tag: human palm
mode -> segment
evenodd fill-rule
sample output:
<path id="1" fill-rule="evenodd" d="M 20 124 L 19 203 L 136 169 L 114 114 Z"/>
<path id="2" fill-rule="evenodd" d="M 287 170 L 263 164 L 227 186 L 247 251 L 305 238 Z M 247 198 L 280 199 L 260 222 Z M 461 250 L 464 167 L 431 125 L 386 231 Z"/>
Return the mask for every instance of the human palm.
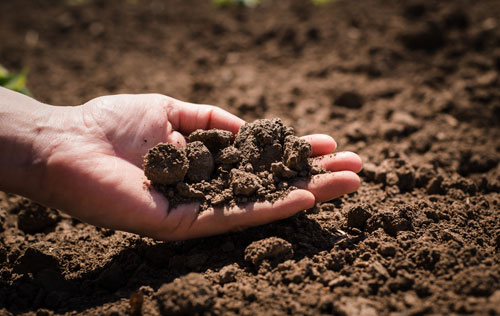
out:
<path id="1" fill-rule="evenodd" d="M 285 198 L 274 203 L 267 202 L 251 203 L 243 207 L 220 208 L 200 213 L 196 203 L 180 205 L 169 210 L 169 202 L 163 195 L 151 188 L 142 169 L 143 157 L 151 147 L 160 142 L 168 142 L 185 147 L 184 136 L 197 129 L 224 129 L 236 133 L 244 121 L 231 114 L 213 106 L 186 103 L 161 95 L 118 95 L 98 98 L 71 110 L 68 115 L 64 127 L 70 122 L 72 128 L 65 128 L 63 135 L 59 135 L 48 160 L 45 187 L 51 188 L 47 204 L 55 205 L 82 220 L 98 226 L 128 231 L 163 240 L 178 240 L 216 234 L 262 224 L 288 217 L 300 211 L 311 207 L 317 202 L 328 200 L 356 190 L 359 185 L 359 179 L 355 173 L 361 169 L 361 162 L 358 156 L 352 153 L 329 155 L 336 147 L 334 140 L 327 135 L 313 135 L 305 137 L 312 145 L 315 163 L 333 172 L 315 176 L 310 181 L 302 180 L 294 184 L 300 188 L 289 193 Z"/>

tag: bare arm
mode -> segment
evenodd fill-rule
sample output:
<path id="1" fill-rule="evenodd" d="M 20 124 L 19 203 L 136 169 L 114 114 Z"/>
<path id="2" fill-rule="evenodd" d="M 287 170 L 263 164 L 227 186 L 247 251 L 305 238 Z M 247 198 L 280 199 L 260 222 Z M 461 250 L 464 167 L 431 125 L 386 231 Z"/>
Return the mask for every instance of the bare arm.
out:
<path id="1" fill-rule="evenodd" d="M 49 134 L 57 135 L 58 125 L 54 116 L 64 116 L 65 109 L 53 107 L 39 102 L 27 96 L 0 87 L 0 190 L 16 193 L 38 199 L 43 199 L 40 184 L 43 175 L 47 157 L 50 151 L 50 143 L 55 141 Z"/>

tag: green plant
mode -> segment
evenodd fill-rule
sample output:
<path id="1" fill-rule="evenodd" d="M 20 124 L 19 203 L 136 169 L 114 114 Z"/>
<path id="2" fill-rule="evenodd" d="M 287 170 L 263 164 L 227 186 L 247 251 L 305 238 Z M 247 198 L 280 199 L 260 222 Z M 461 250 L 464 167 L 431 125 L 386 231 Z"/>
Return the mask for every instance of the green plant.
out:
<path id="1" fill-rule="evenodd" d="M 31 95 L 30 91 L 27 89 L 26 84 L 28 70 L 24 68 L 21 72 L 13 73 L 9 72 L 7 69 L 0 65 L 0 86 L 28 95 Z"/>

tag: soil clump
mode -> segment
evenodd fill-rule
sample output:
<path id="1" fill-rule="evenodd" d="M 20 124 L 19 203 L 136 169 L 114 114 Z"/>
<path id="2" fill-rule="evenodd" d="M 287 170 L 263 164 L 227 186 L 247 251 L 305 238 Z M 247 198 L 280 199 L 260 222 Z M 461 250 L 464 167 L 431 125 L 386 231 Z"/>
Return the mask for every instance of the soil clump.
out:
<path id="1" fill-rule="evenodd" d="M 325 171 L 311 165 L 308 160 L 312 152 L 311 144 L 295 135 L 293 128 L 285 126 L 279 118 L 257 120 L 252 123 L 247 123 L 242 126 L 231 145 L 233 136 L 230 132 L 216 129 L 208 130 L 196 130 L 187 137 L 188 141 L 186 148 L 178 148 L 171 144 L 161 143 L 151 149 L 145 157 L 144 164 L 145 173 L 152 185 L 168 198 L 172 207 L 183 203 L 200 202 L 202 211 L 215 206 L 233 206 L 239 203 L 262 201 L 274 201 L 285 196 L 289 191 L 295 189 L 292 182 L 299 177 L 305 177 Z"/>

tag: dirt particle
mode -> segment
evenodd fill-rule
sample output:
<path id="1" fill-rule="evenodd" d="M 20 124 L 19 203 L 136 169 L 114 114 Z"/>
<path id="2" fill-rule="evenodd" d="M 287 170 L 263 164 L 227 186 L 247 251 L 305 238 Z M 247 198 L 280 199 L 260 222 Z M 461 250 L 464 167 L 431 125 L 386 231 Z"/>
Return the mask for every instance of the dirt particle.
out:
<path id="1" fill-rule="evenodd" d="M 449 29 L 459 29 L 463 30 L 467 28 L 469 25 L 469 20 L 467 14 L 461 9 L 456 9 L 447 14 L 444 19 L 444 23 L 446 28 Z"/>
<path id="2" fill-rule="evenodd" d="M 390 276 L 387 270 L 380 262 L 376 261 L 374 261 L 371 265 L 372 269 L 381 277 L 386 280 L 390 278 Z"/>
<path id="3" fill-rule="evenodd" d="M 394 244 L 390 243 L 383 243 L 378 247 L 378 251 L 382 256 L 389 257 L 393 257 L 396 253 L 396 247 Z"/>
<path id="4" fill-rule="evenodd" d="M 230 283 L 235 281 L 235 277 L 238 272 L 239 268 L 237 264 L 233 264 L 223 267 L 219 272 L 219 283 L 221 284 L 225 284 Z"/>
<path id="5" fill-rule="evenodd" d="M 183 182 L 178 182 L 175 188 L 178 194 L 182 197 L 190 199 L 203 199 L 204 197 L 204 193 L 190 186 Z"/>
<path id="6" fill-rule="evenodd" d="M 129 297 L 130 310 L 129 310 L 131 315 L 141 315 L 142 313 L 142 306 L 144 302 L 144 297 L 142 293 L 138 292 L 135 292 L 131 294 L 130 299 Z"/>
<path id="7" fill-rule="evenodd" d="M 57 259 L 53 256 L 45 253 L 37 249 L 33 248 L 28 248 L 18 259 L 15 264 L 14 269 L 15 273 L 35 273 L 45 269 L 49 269 L 59 271 L 59 265 Z"/>
<path id="8" fill-rule="evenodd" d="M 432 165 L 424 165 L 419 167 L 416 171 L 416 186 L 421 187 L 426 187 L 432 178 L 433 179 L 436 175 L 436 173 Z"/>
<path id="9" fill-rule="evenodd" d="M 436 249 L 432 249 L 427 246 L 424 246 L 418 250 L 415 254 L 415 263 L 420 266 L 428 270 L 433 270 L 435 266 L 439 261 L 441 257 L 441 255 L 440 251 Z"/>
<path id="10" fill-rule="evenodd" d="M 355 206 L 351 208 L 350 208 L 348 212 L 347 213 L 347 226 L 357 228 L 363 231 L 365 227 L 368 219 L 372 216 L 371 211 L 371 207 L 368 205 L 364 204 L 362 205 Z"/>
<path id="11" fill-rule="evenodd" d="M 443 185 L 444 186 L 448 189 L 452 188 L 460 190 L 467 194 L 474 195 L 477 191 L 477 185 L 470 178 L 466 178 L 458 176 L 452 176 L 454 177 L 447 178 Z"/>
<path id="12" fill-rule="evenodd" d="M 255 172 L 269 170 L 271 164 L 282 160 L 283 152 L 283 145 L 286 136 L 293 135 L 293 129 L 286 127 L 280 119 L 273 119 L 271 120 L 258 120 L 253 123 L 243 125 L 236 136 L 234 146 L 240 150 L 242 154 L 241 165 L 251 164 Z"/>
<path id="13" fill-rule="evenodd" d="M 184 152 L 173 145 L 168 143 L 161 143 L 150 149 L 145 158 L 144 169 L 146 177 L 154 183 L 166 185 L 174 184 L 183 181 L 189 167 L 189 161 Z"/>
<path id="14" fill-rule="evenodd" d="M 396 173 L 398 178 L 398 182 L 397 184 L 401 191 L 402 192 L 412 191 L 415 187 L 416 183 L 415 171 L 413 167 L 406 165 L 404 165 L 396 170 Z"/>
<path id="15" fill-rule="evenodd" d="M 334 105 L 340 106 L 353 109 L 358 109 L 362 107 L 364 103 L 364 99 L 359 93 L 351 91 L 347 92 L 344 92 L 334 99 Z"/>
<path id="16" fill-rule="evenodd" d="M 365 141 L 367 139 L 368 135 L 367 130 L 366 132 L 365 127 L 362 123 L 358 122 L 354 122 L 348 125 L 347 125 L 345 134 L 348 139 L 353 142 L 361 141 Z"/>
<path id="17" fill-rule="evenodd" d="M 455 285 L 455 292 L 469 295 L 478 296 L 490 296 L 497 287 L 500 281 L 500 277 L 496 271 L 492 271 L 491 268 L 483 267 L 474 267 L 463 270 L 454 277 Z"/>
<path id="18" fill-rule="evenodd" d="M 249 196 L 255 193 L 261 186 L 261 181 L 259 177 L 251 173 L 243 171 L 236 169 L 231 169 L 231 184 L 233 191 L 234 195 L 240 195 Z"/>
<path id="19" fill-rule="evenodd" d="M 422 26 L 417 26 L 410 28 L 408 32 L 402 33 L 399 37 L 399 39 L 408 50 L 422 50 L 430 52 L 433 52 L 441 48 L 445 45 L 446 39 L 444 35 L 445 33 L 437 23 L 433 22 L 429 22 Z"/>
<path id="20" fill-rule="evenodd" d="M 226 198 L 224 194 L 217 194 L 214 196 L 210 196 L 210 199 L 209 199 L 212 205 L 216 206 L 222 203 L 226 200 Z M 207 198 L 208 200 L 208 197 Z"/>
<path id="21" fill-rule="evenodd" d="M 292 245 L 287 241 L 277 237 L 271 237 L 262 240 L 256 241 L 247 246 L 245 250 L 245 261 L 250 263 L 257 267 L 261 264 L 263 260 L 268 260 L 275 264 L 292 258 L 294 253 L 293 250 Z"/>
<path id="22" fill-rule="evenodd" d="M 238 149 L 237 149 L 233 146 L 228 146 L 220 151 L 218 155 L 217 154 L 216 162 L 221 165 L 230 165 L 238 163 L 240 160 L 240 156 L 241 154 Z"/>
<path id="23" fill-rule="evenodd" d="M 215 129 L 207 130 L 203 130 L 199 129 L 190 134 L 188 138 L 189 142 L 193 142 L 198 141 L 202 142 L 210 151 L 214 156 L 222 149 L 230 145 L 233 135 L 231 132 L 222 130 Z"/>
<path id="24" fill-rule="evenodd" d="M 422 3 L 409 3 L 404 7 L 404 11 L 403 14 L 406 18 L 411 19 L 415 19 L 424 16 L 427 11 L 427 7 Z"/>
<path id="25" fill-rule="evenodd" d="M 17 225 L 19 229 L 28 234 L 33 234 L 42 232 L 49 228 L 53 228 L 55 224 L 59 222 L 60 216 L 57 210 L 48 208 L 40 204 L 31 201 L 27 199 L 21 199 L 13 212 L 17 214 Z"/>
<path id="26" fill-rule="evenodd" d="M 312 149 L 311 144 L 304 140 L 298 137 L 290 135 L 285 138 L 284 146 L 283 161 L 285 165 L 291 169 L 298 171 L 302 170 L 307 166 L 308 162 L 307 160 L 312 153 Z"/>
<path id="27" fill-rule="evenodd" d="M 306 35 L 309 40 L 316 41 L 320 39 L 320 32 L 316 27 L 315 29 L 314 27 L 307 30 Z"/>
<path id="28" fill-rule="evenodd" d="M 414 284 L 414 277 L 409 274 L 405 272 L 401 272 L 396 276 L 397 277 L 392 279 L 387 282 L 387 285 L 390 290 L 395 293 L 399 291 L 406 291 L 412 288 Z"/>
<path id="29" fill-rule="evenodd" d="M 379 180 L 380 181 L 375 181 L 379 179 L 377 179 L 377 175 L 378 169 L 376 165 L 370 162 L 367 162 L 363 164 L 363 168 L 361 171 L 361 176 L 364 176 L 366 180 L 371 181 L 378 182 L 382 182 Z"/>
<path id="30" fill-rule="evenodd" d="M 37 310 L 35 315 L 38 316 L 52 316 L 54 315 L 53 311 L 46 309 L 41 308 Z"/>
<path id="31" fill-rule="evenodd" d="M 328 283 L 328 286 L 331 288 L 347 286 L 351 285 L 351 281 L 345 276 L 342 275 L 332 280 Z"/>
<path id="32" fill-rule="evenodd" d="M 395 111 L 397 112 L 392 113 L 391 117 L 388 123 L 384 124 L 380 126 L 380 134 L 383 135 L 385 139 L 390 140 L 395 138 L 399 138 L 406 137 L 415 132 L 421 128 L 421 124 L 412 116 L 408 113 L 400 111 Z"/>
<path id="33" fill-rule="evenodd" d="M 405 130 L 405 134 L 407 135 L 412 133 L 416 131 L 421 128 L 421 123 L 409 113 L 408 112 L 400 111 L 394 111 L 391 116 L 390 121 L 394 123 L 403 125 Z"/>
<path id="34" fill-rule="evenodd" d="M 272 163 L 271 167 L 272 173 L 275 176 L 279 178 L 287 178 L 285 179 L 293 178 L 297 176 L 297 172 L 289 168 L 282 162 L 275 162 L 277 163 Z"/>
<path id="35" fill-rule="evenodd" d="M 478 152 L 474 153 L 468 150 L 461 152 L 460 157 L 460 164 L 458 170 L 459 174 L 466 175 L 474 173 L 484 173 L 496 167 L 500 159 L 498 155 L 485 150 Z"/>
<path id="36" fill-rule="evenodd" d="M 158 304 L 161 313 L 165 315 L 191 315 L 200 314 L 208 310 L 213 306 L 216 295 L 216 292 L 211 285 L 201 274 L 194 273 L 190 273 L 182 277 L 176 279 L 172 282 L 161 286 L 154 297 Z"/>
<path id="37" fill-rule="evenodd" d="M 209 180 L 210 177 L 214 169 L 214 160 L 211 153 L 208 149 L 202 142 L 198 141 L 193 141 L 195 142 L 188 143 L 185 150 L 186 151 L 186 155 L 189 161 L 189 167 L 186 176 L 187 179 L 193 182 L 199 182 L 203 180 Z"/>
<path id="38" fill-rule="evenodd" d="M 427 280 L 420 280 L 417 278 L 413 287 L 415 291 L 420 298 L 428 297 L 428 296 L 432 295 L 432 287 Z"/>
<path id="39" fill-rule="evenodd" d="M 378 315 L 377 311 L 374 307 L 376 303 L 367 299 L 360 297 L 353 297 L 355 298 L 347 297 L 342 297 L 340 301 L 336 306 L 335 314 L 341 315 L 352 316 L 358 315 L 369 316 L 374 316 Z"/>
<path id="40" fill-rule="evenodd" d="M 386 233 L 391 236 L 396 236 L 400 231 L 404 231 L 411 230 L 412 228 L 411 218 L 407 216 L 404 211 L 399 210 L 396 208 L 391 211 L 387 211 L 376 214 L 370 217 L 367 222 L 366 226 L 369 231 L 373 231 L 379 228 L 383 228 Z"/>
<path id="41" fill-rule="evenodd" d="M 426 189 L 428 195 L 429 194 L 442 194 L 443 190 L 443 189 L 442 185 L 444 180 L 443 176 L 439 175 L 437 175 L 429 182 Z"/>

